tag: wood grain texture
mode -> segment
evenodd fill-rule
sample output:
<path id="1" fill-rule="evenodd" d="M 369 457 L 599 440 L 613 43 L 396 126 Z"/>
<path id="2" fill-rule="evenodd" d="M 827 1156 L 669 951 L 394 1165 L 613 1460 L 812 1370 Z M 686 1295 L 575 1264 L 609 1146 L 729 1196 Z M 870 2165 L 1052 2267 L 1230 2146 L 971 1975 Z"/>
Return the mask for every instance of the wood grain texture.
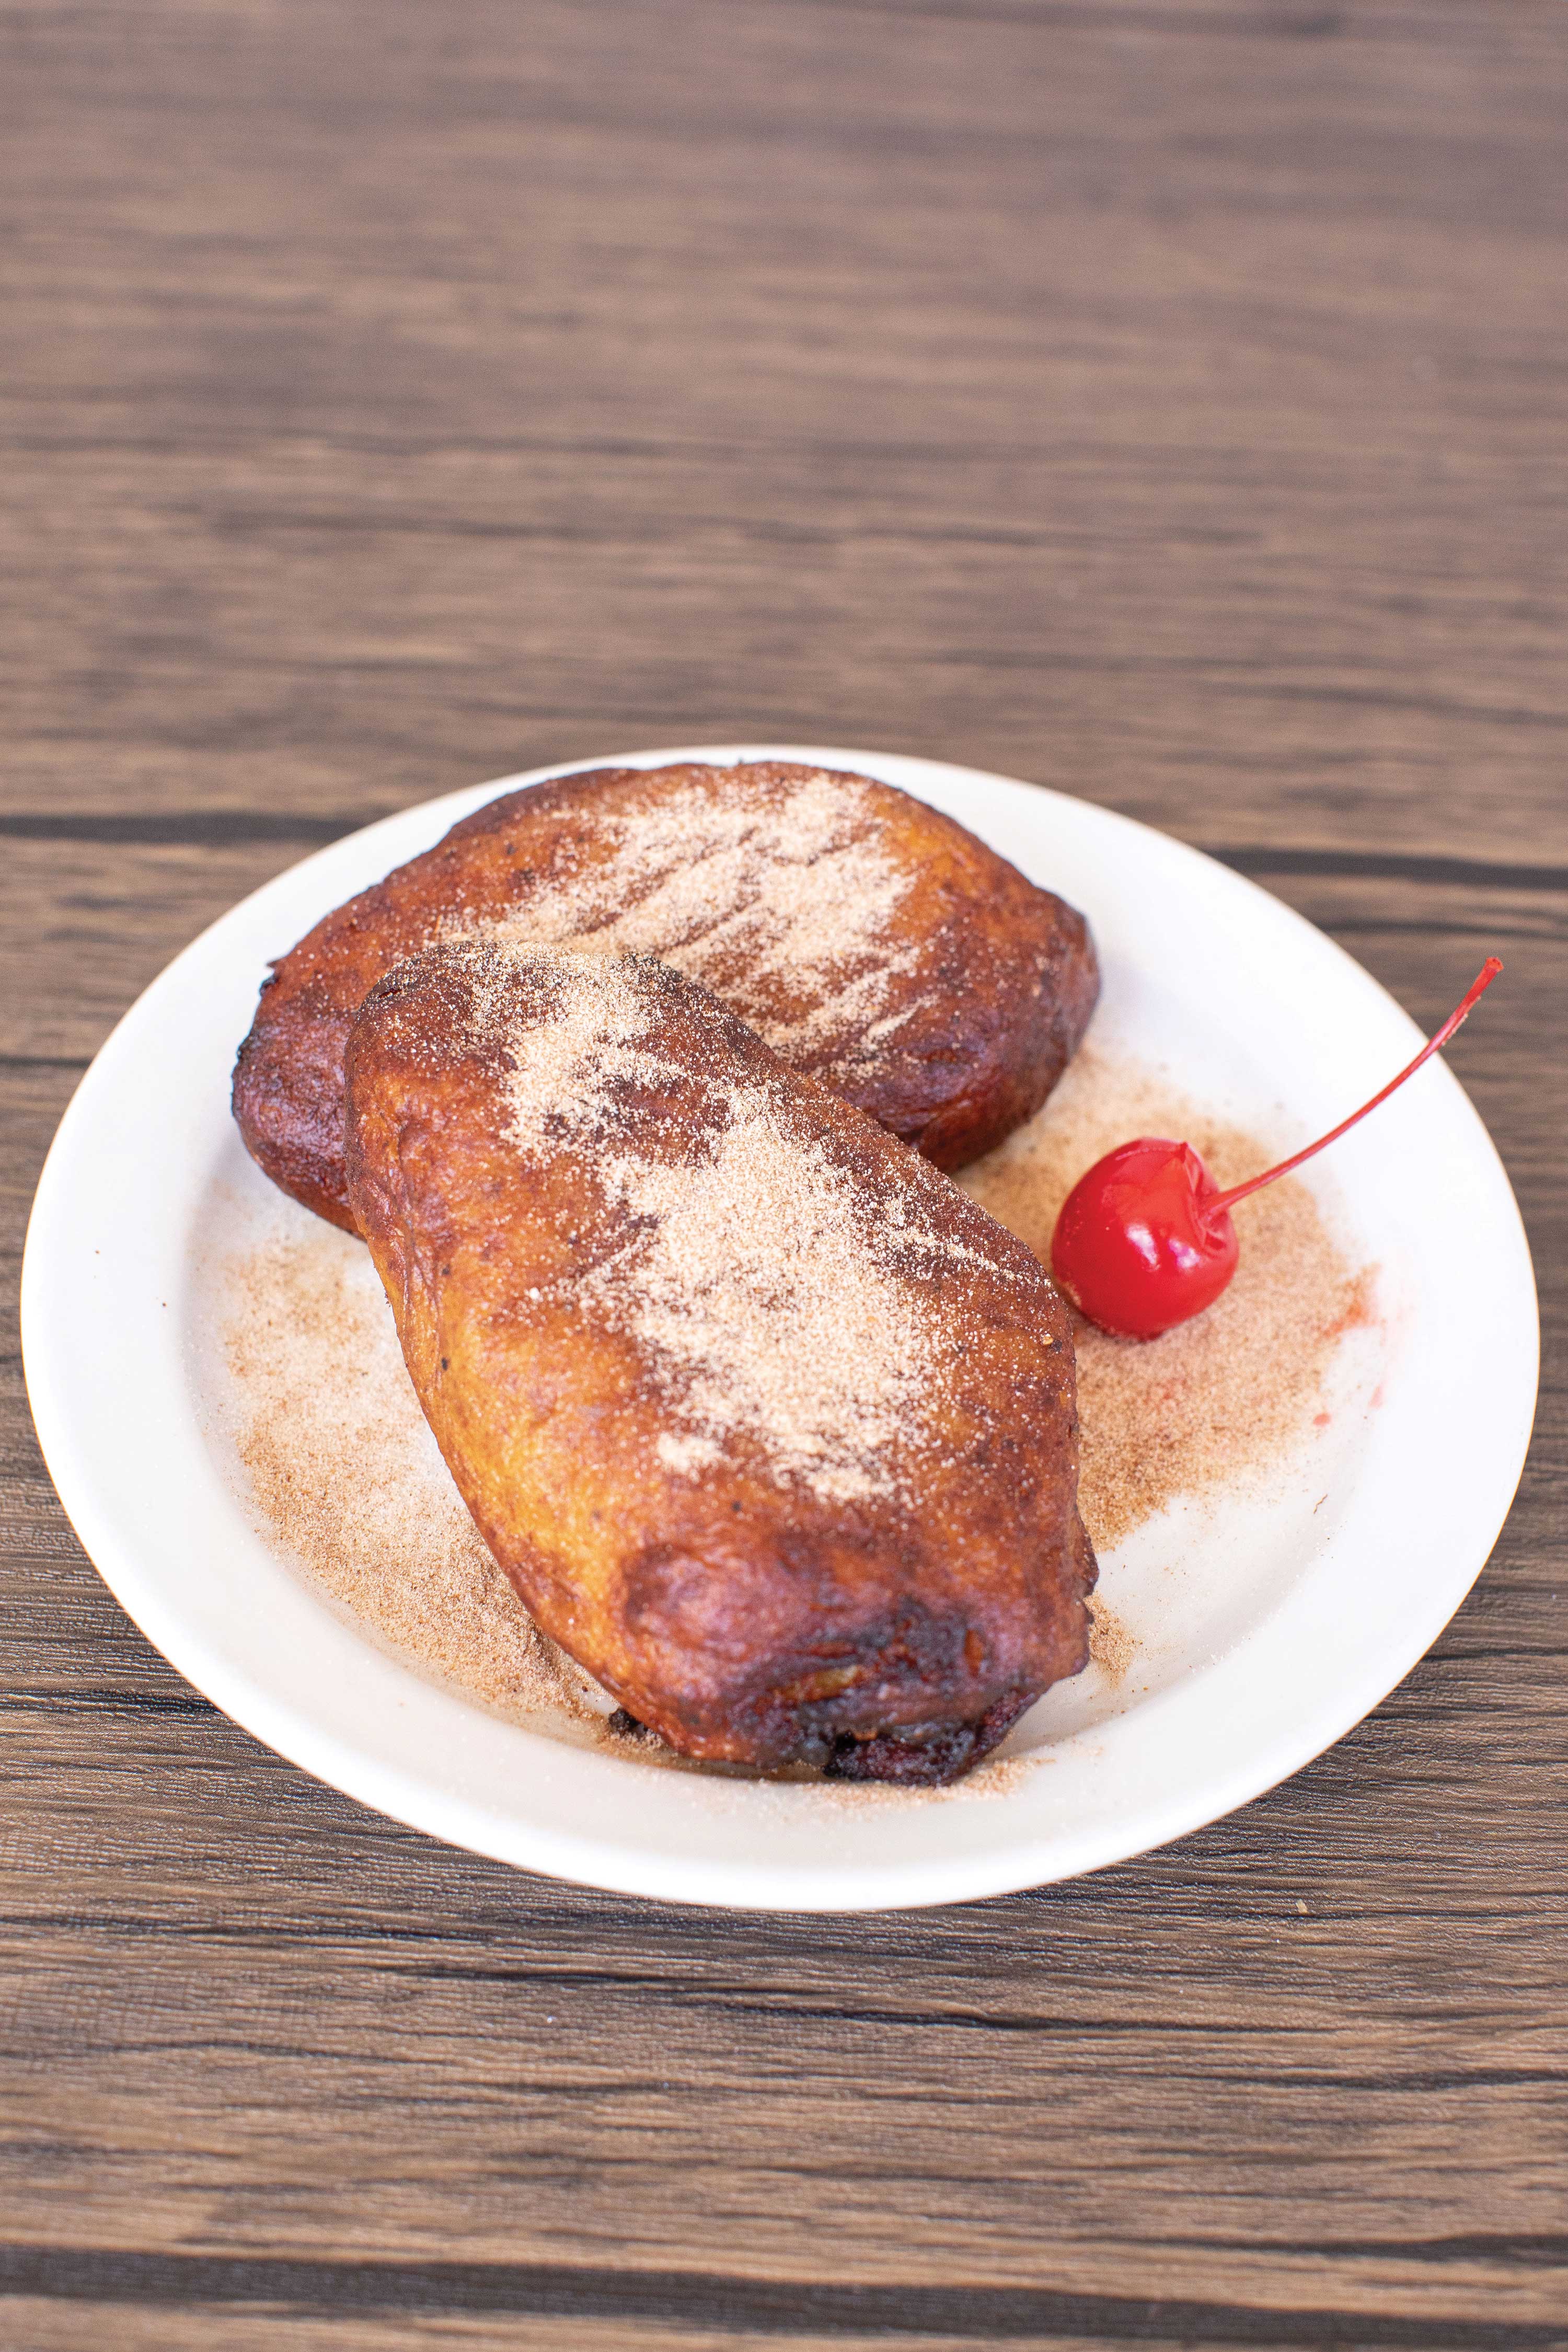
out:
<path id="1" fill-rule="evenodd" d="M 605 2347 L 1321 2346 L 1503 2352 L 1568 2344 L 1563 1867 L 1568 1065 L 1568 643 L 1563 572 L 1568 21 L 1552 0 L 865 0 L 146 1 L 142 6 L 0 4 L 0 1207 L 9 1288 L 42 1152 L 81 1067 L 133 995 L 202 924 L 316 843 L 415 798 L 548 760 L 741 736 L 906 748 L 1056 782 L 1208 845 L 1327 927 L 1427 1022 L 1497 945 L 1509 977 L 1452 1053 L 1519 1188 L 1542 1279 L 1548 1367 L 1532 1465 L 1491 1567 L 1434 1653 L 1352 1736 L 1272 1796 L 1171 1849 L 1083 1882 L 958 1910 L 845 1921 L 673 1911 L 551 1885 L 443 1848 L 362 1811 L 261 1750 L 163 1665 L 98 1583 L 55 1501 L 30 1433 L 10 1307 L 0 1357 L 0 1584 L 6 1656 L 0 1881 L 0 2340 L 28 2347 Z"/>

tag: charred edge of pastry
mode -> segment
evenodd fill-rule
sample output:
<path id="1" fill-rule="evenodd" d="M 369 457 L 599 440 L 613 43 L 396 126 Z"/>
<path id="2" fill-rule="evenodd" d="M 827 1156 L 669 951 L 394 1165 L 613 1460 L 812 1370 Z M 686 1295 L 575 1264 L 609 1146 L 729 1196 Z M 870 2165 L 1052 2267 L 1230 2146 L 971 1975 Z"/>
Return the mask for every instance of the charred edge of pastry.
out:
<path id="1" fill-rule="evenodd" d="M 642 1745 L 664 1745 L 658 1733 L 622 1706 L 617 1706 L 605 1719 L 605 1730 L 617 1737 L 633 1740 Z"/>
<path id="2" fill-rule="evenodd" d="M 1083 1619 L 1070 1664 L 1058 1658 L 1053 1674 L 1005 1690 L 977 1717 L 957 1721 L 947 1717 L 848 1730 L 810 1721 L 810 1707 L 792 1710 L 782 1738 L 763 1741 L 750 1769 L 765 1772 L 818 1771 L 830 1780 L 873 1781 L 912 1787 L 942 1786 L 963 1778 L 998 1746 L 1023 1714 L 1049 1688 L 1081 1673 L 1090 1658 L 1088 1618 Z M 1085 1602 L 1098 1582 L 1099 1563 L 1082 1518 L 1075 1511 L 1069 1539 L 1071 1571 L 1079 1602 Z M 626 1706 L 618 1704 L 607 1719 L 608 1730 L 636 1743 L 668 1746 L 678 1754 L 690 1754 L 681 1739 L 649 1726 Z M 869 1654 L 883 1659 L 888 1642 L 879 1637 Z"/>
<path id="3" fill-rule="evenodd" d="M 1040 1693 L 1032 1686 L 1005 1695 L 978 1719 L 966 1724 L 908 1727 L 860 1739 L 849 1735 L 837 1740 L 825 1767 L 825 1777 L 834 1780 L 879 1782 L 910 1787 L 944 1786 L 966 1774 L 997 1746 Z"/>
<path id="4" fill-rule="evenodd" d="M 826 1780 L 921 1788 L 946 1786 L 967 1774 L 998 1746 L 1040 1693 L 1027 1688 L 1005 1696 L 973 1723 L 909 1727 L 897 1734 L 839 1735 L 833 1743 L 822 1768 Z M 663 1745 L 658 1735 L 622 1706 L 606 1717 L 606 1728 L 614 1735 L 641 1746 Z"/>

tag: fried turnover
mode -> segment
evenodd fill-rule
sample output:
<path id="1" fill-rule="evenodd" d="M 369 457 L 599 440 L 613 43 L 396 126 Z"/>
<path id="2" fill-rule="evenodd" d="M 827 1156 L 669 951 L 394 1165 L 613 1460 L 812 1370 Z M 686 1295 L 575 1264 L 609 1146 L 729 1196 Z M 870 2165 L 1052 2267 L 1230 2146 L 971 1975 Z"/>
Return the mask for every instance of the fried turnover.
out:
<path id="1" fill-rule="evenodd" d="M 1036 1258 L 938 1171 L 857 1109 L 787 1065 L 704 989 L 654 959 L 501 947 L 491 940 L 428 950 L 378 985 L 355 1023 L 347 1055 L 347 1194 L 392 1302 L 408 1370 L 447 1465 L 486 1540 L 537 1621 L 634 1716 L 686 1755 L 769 1769 L 811 1763 L 845 1777 L 944 1781 L 979 1759 L 1040 1691 L 1084 1664 L 1093 1559 L 1077 1511 L 1077 1428 L 1069 1316 Z"/>
<path id="2" fill-rule="evenodd" d="M 352 1021 L 374 985 L 411 954 L 460 935 L 655 954 L 708 985 L 793 1067 L 820 1079 L 942 1167 L 955 1168 L 987 1150 L 1041 1105 L 1079 1043 L 1099 992 L 1095 953 L 1083 919 L 947 817 L 890 786 L 864 777 L 763 761 L 583 772 L 507 794 L 462 822 L 437 845 L 331 913 L 274 966 L 234 1072 L 234 1112 L 250 1152 L 271 1179 L 307 1207 L 353 1231 L 343 1174 L 343 1056 Z"/>

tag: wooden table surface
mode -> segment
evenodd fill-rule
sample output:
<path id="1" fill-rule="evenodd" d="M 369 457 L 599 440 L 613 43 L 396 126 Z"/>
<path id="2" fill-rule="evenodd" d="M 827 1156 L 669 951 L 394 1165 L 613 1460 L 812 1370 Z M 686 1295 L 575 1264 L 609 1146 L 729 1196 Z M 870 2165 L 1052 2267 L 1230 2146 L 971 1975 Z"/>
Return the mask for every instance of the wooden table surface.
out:
<path id="1" fill-rule="evenodd" d="M 1568 677 L 1564 588 L 1568 12 L 1540 0 L 0 0 L 0 645 L 5 714 L 0 1163 L 8 1283 L 52 1127 L 110 1024 L 196 929 L 316 843 L 418 798 L 546 761 L 742 736 L 908 749 L 1042 780 L 1161 824 L 1262 877 L 1433 1023 L 1495 946 L 1509 973 L 1452 1055 L 1510 1165 L 1542 1276 L 1549 1363 L 1531 1468 L 1490 1568 L 1435 1651 L 1354 1735 L 1268 1799 L 1172 1848 L 1082 1882 L 959 1909 L 844 1920 L 663 1909 L 515 1874 L 373 1816 L 259 1748 L 166 1668 L 101 1588 L 57 1503 L 33 1441 L 14 1337 L 3 1359 L 5 2032 L 0 2036 L 0 2342 L 20 2347 L 742 2347 L 1165 2346 L 1529 2347 L 1568 2345 L 1564 1876 L 1564 1360 Z"/>

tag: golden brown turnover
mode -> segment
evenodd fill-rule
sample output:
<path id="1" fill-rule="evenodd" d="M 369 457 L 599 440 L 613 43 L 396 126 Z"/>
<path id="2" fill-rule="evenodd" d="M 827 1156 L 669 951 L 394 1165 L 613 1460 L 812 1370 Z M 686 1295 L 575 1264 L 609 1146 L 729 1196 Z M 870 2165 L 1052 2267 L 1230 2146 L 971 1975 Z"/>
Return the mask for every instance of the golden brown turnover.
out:
<path id="1" fill-rule="evenodd" d="M 443 841 L 329 915 L 274 966 L 234 1072 L 234 1112 L 251 1154 L 285 1192 L 353 1231 L 343 1174 L 343 1055 L 352 1022 L 373 986 L 408 957 L 447 939 L 472 935 L 544 946 L 576 940 L 608 951 L 652 953 L 706 984 L 796 1070 L 818 1078 L 944 1169 L 983 1154 L 1039 1108 L 1078 1045 L 1099 992 L 1095 951 L 1081 915 L 1026 878 L 956 822 L 889 785 L 863 777 L 767 761 L 580 772 L 501 796 L 457 825 Z"/>
<path id="2" fill-rule="evenodd" d="M 537 1621 L 633 1716 L 686 1755 L 767 1769 L 815 1764 L 841 1776 L 941 1782 L 976 1762 L 1039 1693 L 1085 1663 L 1093 1559 L 1077 1509 L 1078 1439 L 1069 1316 L 1034 1255 L 896 1137 L 784 1059 L 699 984 L 652 958 L 500 945 L 493 938 L 434 948 L 377 985 L 354 1023 L 347 1051 L 347 1196 L 391 1299 L 409 1373 L 448 1466 L 488 1544 Z"/>

